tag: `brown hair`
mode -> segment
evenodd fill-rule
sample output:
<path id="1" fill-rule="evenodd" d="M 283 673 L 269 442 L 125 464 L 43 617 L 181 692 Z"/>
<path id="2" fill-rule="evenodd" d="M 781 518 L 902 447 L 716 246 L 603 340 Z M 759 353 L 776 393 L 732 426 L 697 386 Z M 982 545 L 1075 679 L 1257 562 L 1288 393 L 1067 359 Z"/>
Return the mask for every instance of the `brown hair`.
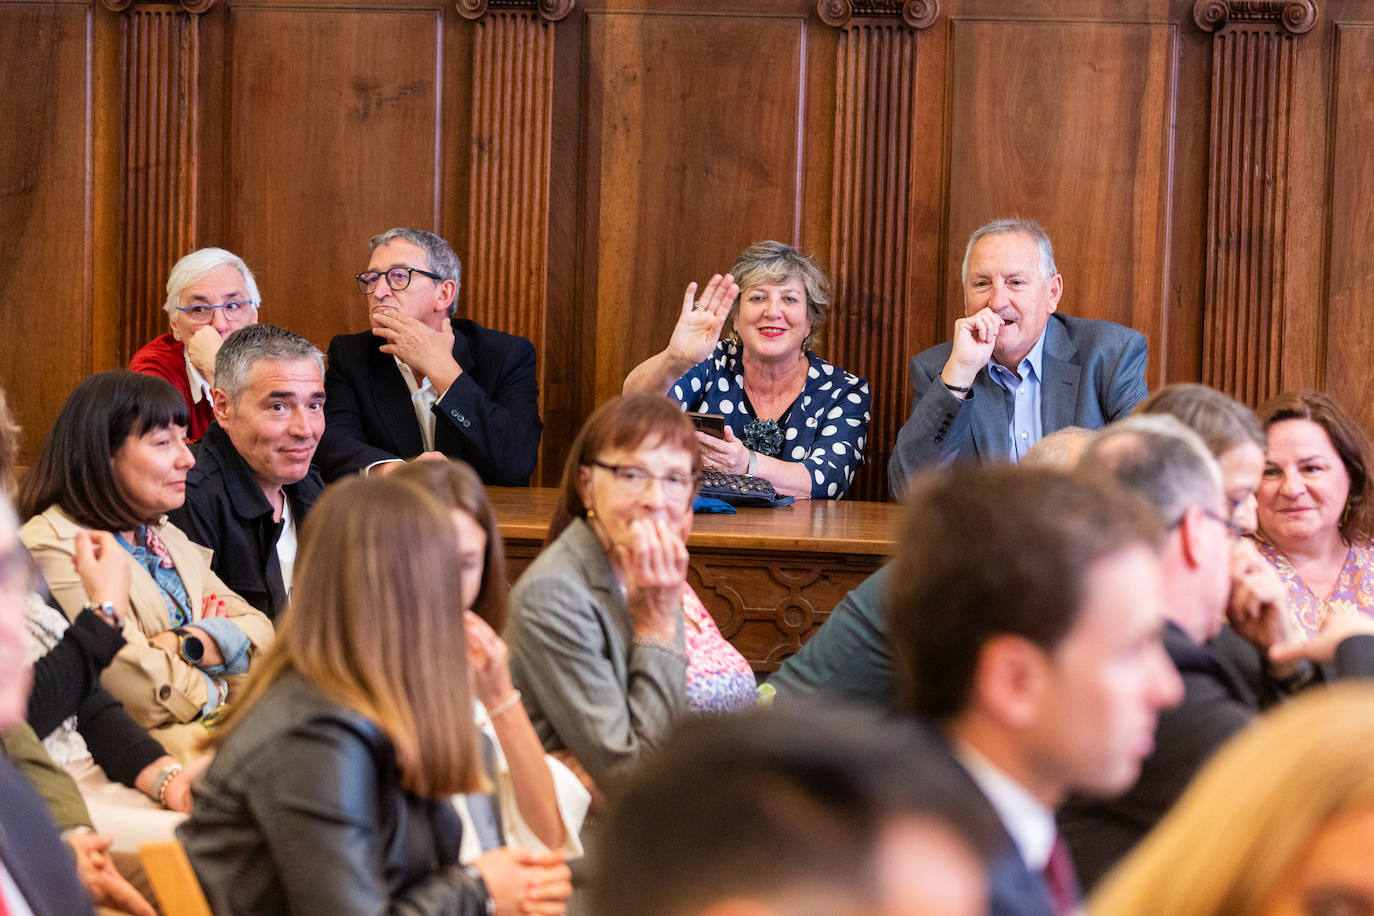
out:
<path id="1" fill-rule="evenodd" d="M 692 473 L 700 474 L 703 461 L 692 422 L 677 404 L 662 395 L 641 393 L 616 397 L 597 408 L 585 423 L 572 444 L 560 483 L 562 497 L 545 542 L 550 543 L 575 518 L 586 518 L 587 510 L 580 489 L 580 472 L 609 450 L 667 446 L 681 449 L 690 456 Z"/>
<path id="2" fill-rule="evenodd" d="M 22 480 L 17 501 L 20 515 L 25 520 L 56 504 L 77 523 L 96 530 L 123 531 L 157 520 L 136 517 L 113 470 L 112 458 L 130 437 L 173 426 L 186 427 L 188 413 L 185 399 L 166 380 L 125 370 L 111 370 L 90 376 L 77 385 L 62 408 L 34 464 Z"/>
<path id="3" fill-rule="evenodd" d="M 471 609 L 500 635 L 506 624 L 509 586 L 505 575 L 503 541 L 487 494 L 477 474 L 465 462 L 449 461 L 409 461 L 388 476 L 394 480 L 418 487 L 451 509 L 466 512 L 485 532 L 487 537 L 480 590 Z"/>
<path id="4" fill-rule="evenodd" d="M 402 788 L 428 798 L 475 791 L 482 783 L 468 686 L 463 618 L 453 605 L 460 588 L 456 533 L 447 507 L 417 487 L 381 478 L 353 478 L 330 486 L 304 522 L 291 605 L 280 620 L 276 643 L 255 669 L 245 696 L 232 704 L 222 726 L 211 735 L 211 745 L 222 743 L 282 673 L 293 671 L 335 699 L 365 715 L 386 732 L 395 748 Z"/>
<path id="5" fill-rule="evenodd" d="M 1134 414 L 1164 414 L 1174 416 L 1199 435 L 1213 456 L 1218 458 L 1233 447 L 1247 443 L 1255 444 L 1263 451 L 1267 451 L 1267 438 L 1253 412 L 1238 401 L 1211 387 L 1195 383 L 1180 383 L 1166 386 L 1155 392 L 1135 408 Z"/>
<path id="6" fill-rule="evenodd" d="M 900 531 L 887 594 L 893 641 L 911 707 L 930 718 L 955 717 L 967 707 L 982 646 L 999 633 L 1020 636 L 1051 653 L 1075 625 L 1082 604 L 1085 579 L 1094 563 L 1134 544 L 1156 549 L 1164 537 L 1158 514 L 1141 499 L 1108 482 L 1045 469 L 964 464 L 920 475 L 913 483 Z"/>
<path id="7" fill-rule="evenodd" d="M 1324 430 L 1345 467 L 1350 479 L 1350 490 L 1345 511 L 1339 525 L 1340 534 L 1347 543 L 1374 539 L 1374 502 L 1371 498 L 1371 479 L 1368 471 L 1370 451 L 1369 441 L 1357 422 L 1328 395 L 1314 391 L 1282 393 L 1262 405 L 1257 412 L 1261 424 L 1266 433 L 1274 424 L 1287 420 L 1300 419 L 1315 423 Z"/>

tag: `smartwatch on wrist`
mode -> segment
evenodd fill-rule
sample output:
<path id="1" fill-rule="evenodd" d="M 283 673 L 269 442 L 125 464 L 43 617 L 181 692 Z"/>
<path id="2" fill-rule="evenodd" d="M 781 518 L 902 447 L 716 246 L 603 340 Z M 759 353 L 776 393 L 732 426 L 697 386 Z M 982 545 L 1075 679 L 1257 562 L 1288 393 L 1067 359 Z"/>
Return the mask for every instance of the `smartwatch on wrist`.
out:
<path id="1" fill-rule="evenodd" d="M 179 627 L 171 631 L 177 636 L 179 653 L 182 659 L 193 666 L 199 665 L 204 657 L 204 645 L 202 640 L 184 628 Z"/>

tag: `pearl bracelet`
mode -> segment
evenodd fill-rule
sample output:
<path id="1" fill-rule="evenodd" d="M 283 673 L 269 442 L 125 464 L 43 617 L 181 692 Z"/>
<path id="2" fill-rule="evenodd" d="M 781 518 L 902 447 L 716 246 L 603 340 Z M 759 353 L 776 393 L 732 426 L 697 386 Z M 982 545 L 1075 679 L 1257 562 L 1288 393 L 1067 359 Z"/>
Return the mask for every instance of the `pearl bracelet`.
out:
<path id="1" fill-rule="evenodd" d="M 521 692 L 517 689 L 513 689 L 512 694 L 492 709 L 487 710 L 488 718 L 494 719 L 513 708 L 521 700 Z"/>
<path id="2" fill-rule="evenodd" d="M 158 802 L 161 807 L 166 808 L 166 793 L 171 780 L 182 772 L 183 768 L 182 763 L 174 762 L 163 767 L 157 776 L 151 796 Z"/>

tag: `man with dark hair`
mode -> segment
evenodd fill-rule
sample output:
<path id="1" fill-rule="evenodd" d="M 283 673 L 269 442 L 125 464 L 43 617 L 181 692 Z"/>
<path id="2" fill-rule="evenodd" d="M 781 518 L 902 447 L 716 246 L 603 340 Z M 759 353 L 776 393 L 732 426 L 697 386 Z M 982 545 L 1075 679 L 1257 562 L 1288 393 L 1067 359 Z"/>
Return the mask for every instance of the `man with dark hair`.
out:
<path id="1" fill-rule="evenodd" d="M 367 296 L 371 331 L 334 337 L 328 348 L 326 427 L 318 459 L 327 482 L 353 472 L 384 473 L 401 460 L 456 458 L 470 464 L 486 485 L 525 486 L 536 467 L 542 424 L 538 414 L 535 351 L 529 340 L 485 328 L 455 314 L 462 268 L 450 245 L 436 234 L 409 228 L 395 228 L 372 238 L 370 266 L 356 277 L 360 291 Z"/>
<path id="2" fill-rule="evenodd" d="M 1261 696 L 1277 697 L 1330 676 L 1374 675 L 1374 635 L 1374 622 L 1360 615 L 1335 615 L 1336 625 L 1309 642 L 1303 642 L 1287 611 L 1285 589 L 1270 567 L 1228 519 L 1221 470 L 1199 436 L 1170 415 L 1146 415 L 1123 420 L 1102 431 L 1081 458 L 1084 472 L 1103 475 L 1150 501 L 1169 526 L 1161 557 L 1167 624 L 1163 644 L 1185 687 L 1182 704 L 1160 715 L 1153 748 L 1129 791 L 1115 798 L 1074 798 L 1059 811 L 1059 823 L 1085 887 L 1091 887 L 1138 843 L 1178 799 L 1210 755 L 1261 712 Z M 1222 631 L 1229 607 L 1236 628 Z"/>
<path id="3" fill-rule="evenodd" d="M 284 610 L 290 591 L 298 527 L 324 489 L 320 473 L 311 464 L 323 430 L 325 397 L 322 354 L 311 343 L 289 331 L 272 325 L 254 324 L 229 334 L 215 357 L 214 421 L 192 450 L 197 462 L 187 475 L 185 503 L 168 514 L 171 521 L 194 541 L 215 551 L 210 565 L 226 585 L 267 616 L 274 619 Z"/>
<path id="4" fill-rule="evenodd" d="M 594 856 L 590 911 L 602 916 L 794 916 L 808 914 L 905 916 L 985 913 L 986 881 L 982 859 L 996 839 L 996 827 L 973 789 L 928 736 L 900 725 L 815 707 L 804 710 L 688 720 L 613 801 Z"/>
<path id="5" fill-rule="evenodd" d="M 1063 287 L 1048 234 L 1032 220 L 1000 219 L 978 228 L 968 240 L 962 268 L 964 316 L 955 322 L 952 340 L 928 349 L 911 359 L 910 374 L 914 395 L 911 415 L 900 430 L 887 470 L 891 491 L 900 495 L 909 476 L 922 469 L 955 460 L 1019 460 L 1040 437 L 1072 424 L 1094 430 L 1126 414 L 1148 394 L 1144 377 L 1148 344 L 1141 333 L 1111 322 L 1056 315 Z"/>
<path id="6" fill-rule="evenodd" d="M 992 914 L 1069 914 L 1079 899 L 1067 853 L 1055 830 L 1053 811 L 1072 790 L 1109 794 L 1129 788 L 1150 746 L 1158 710 L 1178 701 L 1182 687 L 1162 648 L 1163 612 L 1157 548 L 1162 534 L 1156 513 L 1114 486 L 1048 470 L 965 464 L 915 480 L 888 583 L 892 636 L 910 710 L 936 729 L 1004 828 L 1003 851 L 990 868 Z"/>

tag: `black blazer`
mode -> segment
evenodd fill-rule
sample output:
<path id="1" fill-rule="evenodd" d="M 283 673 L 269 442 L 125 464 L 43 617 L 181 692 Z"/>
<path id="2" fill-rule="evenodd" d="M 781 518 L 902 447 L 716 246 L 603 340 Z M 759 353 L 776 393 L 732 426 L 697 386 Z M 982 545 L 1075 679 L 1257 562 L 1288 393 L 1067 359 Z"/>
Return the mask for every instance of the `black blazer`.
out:
<path id="1" fill-rule="evenodd" d="M 435 450 L 469 463 L 487 485 L 525 486 L 536 467 L 542 425 L 538 411 L 538 391 L 534 347 L 527 339 L 484 328 L 469 319 L 451 320 L 455 338 L 452 355 L 464 372 L 435 405 Z M 368 331 L 335 337 L 329 345 L 326 378 L 326 428 L 315 459 L 328 482 L 382 460 L 415 457 L 423 451 L 423 442 L 408 390 L 392 356 L 381 352 L 382 339 Z"/>
<path id="2" fill-rule="evenodd" d="M 91 901 L 77 879 L 72 854 L 59 839 L 56 827 L 48 815 L 40 798 L 6 760 L 0 760 L 0 858 L 36 916 L 63 916 L 93 913 Z"/>

